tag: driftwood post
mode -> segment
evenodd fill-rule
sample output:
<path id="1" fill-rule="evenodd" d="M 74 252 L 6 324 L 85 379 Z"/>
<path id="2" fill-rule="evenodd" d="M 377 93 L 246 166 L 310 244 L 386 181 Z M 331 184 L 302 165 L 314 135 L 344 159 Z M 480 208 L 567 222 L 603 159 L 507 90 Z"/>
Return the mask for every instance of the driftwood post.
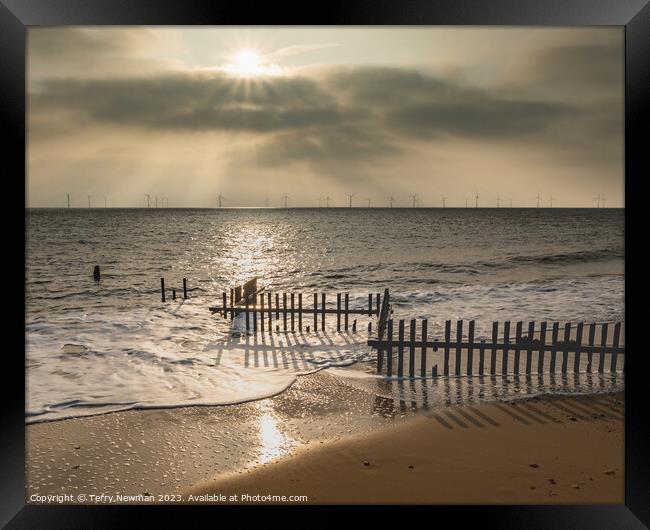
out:
<path id="1" fill-rule="evenodd" d="M 592 372 L 592 366 L 593 354 L 592 349 L 594 345 L 595 341 L 595 335 L 596 323 L 590 324 L 588 340 L 588 344 L 589 348 L 588 353 L 588 361 L 587 372 Z"/>
<path id="2" fill-rule="evenodd" d="M 165 287 L 164 278 L 162 277 L 160 278 L 161 288 L 161 298 L 162 302 L 165 302 Z"/>
<path id="3" fill-rule="evenodd" d="M 415 346 L 416 324 L 416 320 L 411 318 L 410 324 L 409 337 L 410 341 L 409 348 L 409 377 L 411 378 L 415 377 Z"/>
<path id="4" fill-rule="evenodd" d="M 287 292 L 283 293 L 283 331 L 287 331 Z"/>
<path id="5" fill-rule="evenodd" d="M 347 333 L 348 329 L 348 321 L 349 301 L 349 293 L 345 293 L 345 305 L 344 324 L 345 330 Z"/>
<path id="6" fill-rule="evenodd" d="M 187 299 L 187 279 L 185 278 L 183 278 L 183 298 L 186 299 Z"/>
<path id="7" fill-rule="evenodd" d="M 557 349 L 558 351 L 557 345 L 559 329 L 559 323 L 554 321 L 552 328 L 552 344 L 551 348 L 550 369 L 550 373 L 555 373 L 556 363 Z"/>
<path id="8" fill-rule="evenodd" d="M 480 342 L 479 351 L 479 376 L 483 376 L 484 374 L 484 365 L 485 341 L 483 338 Z"/>
<path id="9" fill-rule="evenodd" d="M 268 310 L 268 329 L 269 335 L 272 335 L 273 328 L 272 325 L 272 296 L 270 292 L 268 294 L 267 292 Z"/>
<path id="10" fill-rule="evenodd" d="M 294 312 L 295 306 L 295 293 L 291 291 L 290 297 L 291 319 L 291 332 L 295 332 L 295 310 Z"/>
<path id="11" fill-rule="evenodd" d="M 222 294 L 223 313 L 223 317 L 226 318 L 227 318 L 227 308 L 226 310 L 227 304 L 227 295 L 225 291 Z"/>
<path id="12" fill-rule="evenodd" d="M 260 297 L 260 329 L 261 333 L 264 333 L 265 329 L 264 323 L 265 321 L 265 314 L 264 307 L 265 309 L 264 299 L 264 295 L 260 293 L 259 299 Z"/>
<path id="13" fill-rule="evenodd" d="M 313 293 L 313 316 L 314 332 L 318 332 L 318 297 L 317 293 Z"/>
<path id="14" fill-rule="evenodd" d="M 301 292 L 299 293 L 298 294 L 298 311 L 299 309 L 298 316 L 298 323 L 299 331 L 301 332 L 303 331 L 302 320 L 302 292 Z"/>
<path id="15" fill-rule="evenodd" d="M 526 362 L 525 371 L 526 375 L 530 375 L 532 366 L 532 353 L 533 349 L 532 342 L 534 340 L 535 326 L 535 322 L 529 322 L 528 331 L 528 339 L 529 345 L 526 352 Z"/>
<path id="16" fill-rule="evenodd" d="M 576 375 L 580 372 L 580 365 L 582 344 L 583 326 L 583 322 L 578 322 L 576 330 L 576 342 L 577 346 L 574 358 L 574 365 L 573 370 Z"/>
<path id="17" fill-rule="evenodd" d="M 566 374 L 568 367 L 568 358 L 570 350 L 570 344 L 569 344 L 571 333 L 571 323 L 566 323 L 565 326 L 564 337 L 563 358 L 561 371 Z"/>
<path id="18" fill-rule="evenodd" d="M 250 331 L 250 322 L 249 307 L 249 303 L 247 299 L 245 301 L 245 317 L 246 331 Z"/>
<path id="19" fill-rule="evenodd" d="M 604 373 L 605 353 L 605 348 L 607 344 L 608 323 L 603 323 L 601 327 L 601 343 L 602 349 L 599 358 L 598 373 Z"/>
<path id="20" fill-rule="evenodd" d="M 321 327 L 323 332 L 327 331 L 326 330 L 325 320 L 326 318 L 326 293 L 321 293 L 321 301 L 322 305 L 321 310 Z"/>
<path id="21" fill-rule="evenodd" d="M 514 374 L 519 374 L 520 358 L 520 345 L 522 332 L 523 322 L 519 320 L 516 325 L 515 340 L 514 363 L 513 370 Z"/>
<path id="22" fill-rule="evenodd" d="M 232 321 L 234 318 L 234 293 L 234 289 L 231 288 L 230 293 L 230 306 L 231 308 L 230 315 Z"/>
<path id="23" fill-rule="evenodd" d="M 461 366 L 462 358 L 461 360 L 462 344 L 462 340 L 463 320 L 457 321 L 456 340 L 455 370 L 455 375 L 460 377 L 461 373 Z"/>

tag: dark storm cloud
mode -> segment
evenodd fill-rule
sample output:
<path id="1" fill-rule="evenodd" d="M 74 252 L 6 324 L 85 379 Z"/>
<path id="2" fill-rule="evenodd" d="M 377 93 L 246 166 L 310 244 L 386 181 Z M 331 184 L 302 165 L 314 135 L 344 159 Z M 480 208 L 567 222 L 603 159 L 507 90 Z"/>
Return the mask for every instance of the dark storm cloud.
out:
<path id="1" fill-rule="evenodd" d="M 279 77 L 257 82 L 238 81 L 219 74 L 178 74 L 149 78 L 133 78 L 114 80 L 53 80 L 44 82 L 42 90 L 32 96 L 31 102 L 36 113 L 54 109 L 71 111 L 94 121 L 156 129 L 237 130 L 263 133 L 273 131 L 291 130 L 296 131 L 352 127 L 390 127 L 397 133 L 447 134 L 461 136 L 501 136 L 516 135 L 526 132 L 542 132 L 549 122 L 572 116 L 576 110 L 558 103 L 501 99 L 486 91 L 464 87 L 452 82 L 404 69 L 363 68 L 348 72 L 338 72 L 320 81 L 303 77 Z"/>

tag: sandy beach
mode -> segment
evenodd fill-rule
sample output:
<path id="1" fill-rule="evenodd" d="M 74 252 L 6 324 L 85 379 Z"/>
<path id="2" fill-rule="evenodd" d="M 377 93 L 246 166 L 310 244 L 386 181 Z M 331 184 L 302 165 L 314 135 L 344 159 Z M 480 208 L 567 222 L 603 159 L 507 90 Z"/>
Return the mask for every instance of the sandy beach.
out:
<path id="1" fill-rule="evenodd" d="M 27 425 L 27 500 L 33 503 L 47 503 L 47 495 L 72 494 L 71 504 L 83 503 L 222 502 L 269 503 L 253 496 L 304 496 L 302 503 L 623 503 L 623 432 L 624 406 L 622 394 L 599 394 L 587 396 L 535 397 L 519 401 L 407 407 L 355 387 L 347 380 L 323 372 L 300 378 L 288 391 L 266 400 L 230 406 L 128 411 Z"/>
<path id="2" fill-rule="evenodd" d="M 621 395 L 568 398 L 554 397 L 517 402 L 454 407 L 446 410 L 422 414 L 404 423 L 375 433 L 358 435 L 325 445 L 306 447 L 293 456 L 249 474 L 220 478 L 203 484 L 186 492 L 195 495 L 209 494 L 263 496 L 273 495 L 306 496 L 311 503 L 510 503 L 540 504 L 623 503 L 624 499 L 623 404 Z"/>

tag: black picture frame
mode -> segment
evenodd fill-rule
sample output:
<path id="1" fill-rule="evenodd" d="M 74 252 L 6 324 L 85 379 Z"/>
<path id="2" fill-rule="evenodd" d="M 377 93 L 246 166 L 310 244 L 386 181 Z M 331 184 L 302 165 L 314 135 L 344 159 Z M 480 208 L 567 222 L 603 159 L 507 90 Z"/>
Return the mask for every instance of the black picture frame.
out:
<path id="1" fill-rule="evenodd" d="M 283 6 L 269 2 L 253 6 L 241 2 L 149 0 L 0 0 L 0 108 L 4 138 L 2 142 L 4 183 L 13 182 L 24 194 L 26 186 L 20 186 L 20 174 L 25 178 L 25 62 L 26 30 L 27 26 L 95 25 L 466 25 L 625 26 L 625 183 L 626 253 L 625 276 L 626 343 L 631 351 L 626 361 L 625 505 L 595 506 L 552 506 L 430 507 L 436 511 L 447 513 L 465 524 L 476 518 L 477 524 L 507 528 L 639 528 L 650 524 L 649 452 L 648 419 L 644 410 L 648 355 L 636 345 L 639 340 L 639 315 L 632 321 L 633 303 L 644 301 L 638 287 L 645 263 L 641 254 L 643 224 L 641 185 L 645 176 L 649 175 L 646 152 L 650 136 L 650 6 L 647 0 L 447 0 L 358 0 L 332 1 L 316 5 L 308 3 Z M 19 381 L 18 388 L 2 389 L 8 393 L 2 405 L 3 421 L 0 425 L 0 524 L 9 528 L 114 528 L 131 526 L 137 513 L 150 516 L 152 507 L 113 507 L 25 506 L 24 360 L 13 347 L 8 349 L 3 355 L 5 380 Z M 16 342 L 25 337 L 24 306 L 12 304 L 4 322 Z M 162 507 L 167 522 L 187 525 L 187 506 Z M 18 236 L 13 254 L 16 270 L 7 273 L 19 278 L 20 257 L 25 255 Z M 16 282 L 10 281 L 4 296 L 24 301 L 24 293 Z M 13 217 L 25 219 L 16 200 L 5 222 L 12 228 L 17 224 Z M 224 508 L 205 506 L 202 511 Z M 640 245 L 631 244 L 636 236 Z"/>

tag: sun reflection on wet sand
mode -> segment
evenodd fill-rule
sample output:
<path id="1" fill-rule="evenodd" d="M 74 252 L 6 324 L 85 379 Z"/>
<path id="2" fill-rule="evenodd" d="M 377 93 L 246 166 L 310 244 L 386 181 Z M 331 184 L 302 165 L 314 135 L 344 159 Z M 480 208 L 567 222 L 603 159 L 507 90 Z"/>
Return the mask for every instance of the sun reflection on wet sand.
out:
<path id="1" fill-rule="evenodd" d="M 292 448 L 298 443 L 295 440 L 289 437 L 278 428 L 278 419 L 267 404 L 261 405 L 261 403 L 258 407 L 261 413 L 259 419 L 259 434 L 260 446 L 257 464 L 264 464 L 289 453 Z"/>

